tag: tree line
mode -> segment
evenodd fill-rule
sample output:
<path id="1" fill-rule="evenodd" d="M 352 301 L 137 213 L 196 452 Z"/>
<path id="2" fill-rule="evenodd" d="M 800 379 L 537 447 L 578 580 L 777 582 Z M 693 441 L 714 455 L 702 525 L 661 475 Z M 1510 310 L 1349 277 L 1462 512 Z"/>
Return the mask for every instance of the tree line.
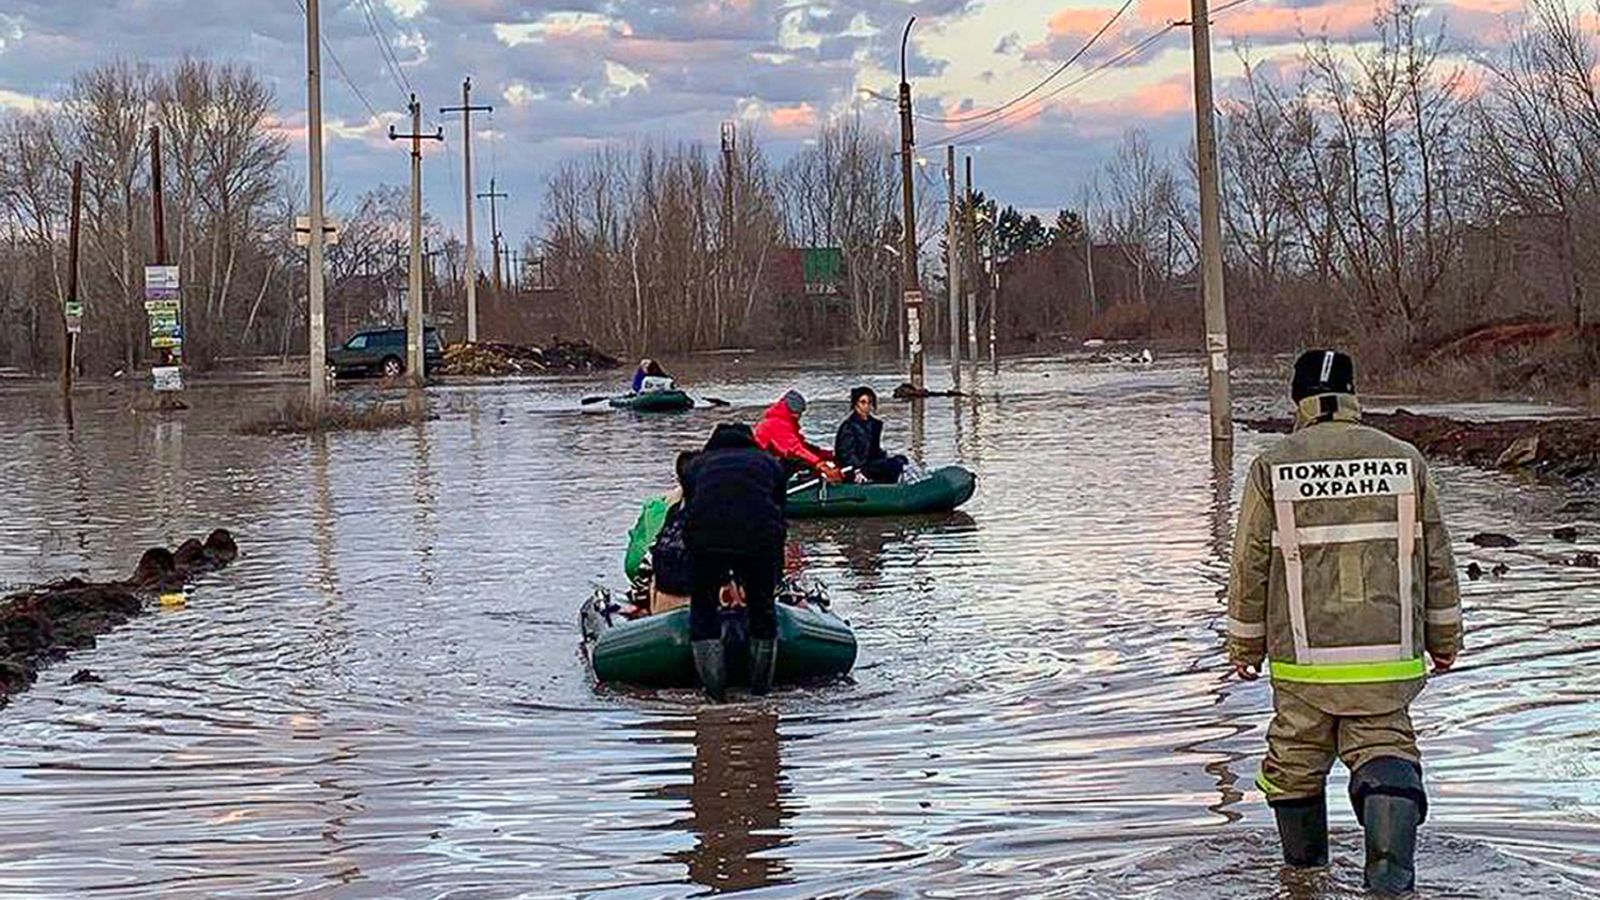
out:
<path id="1" fill-rule="evenodd" d="M 1374 39 L 1352 46 L 1308 39 L 1294 66 L 1258 64 L 1244 54 L 1244 78 L 1218 105 L 1226 278 L 1234 343 L 1246 349 L 1283 350 L 1309 342 L 1358 340 L 1395 356 L 1486 321 L 1533 317 L 1585 328 L 1600 261 L 1586 237 L 1600 222 L 1600 92 L 1595 19 L 1554 0 L 1530 0 L 1509 42 L 1470 61 L 1452 53 L 1443 26 L 1429 28 L 1409 1 L 1376 8 Z M 141 267 L 153 260 L 148 127 L 161 126 L 168 260 L 182 266 L 187 359 L 202 367 L 221 357 L 304 352 L 305 260 L 291 227 L 305 190 L 290 166 L 273 91 L 249 68 L 188 58 L 163 71 L 119 61 L 80 72 L 57 103 L 0 118 L 0 365 L 42 372 L 59 363 L 71 162 L 83 161 L 82 285 L 85 365 L 105 371 L 147 364 Z M 565 299 L 563 328 L 614 349 L 676 350 L 792 342 L 881 343 L 900 335 L 902 230 L 897 140 L 856 116 L 830 119 L 802 149 L 779 164 L 747 133 L 721 153 L 694 142 L 611 146 L 562 163 L 545 186 L 542 224 L 526 246 Z M 953 209 L 997 262 L 1002 287 L 995 298 L 975 253 L 958 254 L 1004 341 L 1050 334 L 1199 339 L 1198 220 L 1192 148 L 1163 154 L 1135 129 L 1076 200 L 1044 220 L 981 193 Z M 405 191 L 385 185 L 353 198 L 331 197 L 342 240 L 328 251 L 330 322 L 336 332 L 398 318 L 407 236 Z M 943 184 L 919 168 L 921 267 L 934 339 L 946 329 Z M 469 267 L 461 241 L 430 218 L 425 222 L 431 312 L 459 319 Z M 837 282 L 816 291 L 798 276 L 797 248 L 837 251 Z"/>

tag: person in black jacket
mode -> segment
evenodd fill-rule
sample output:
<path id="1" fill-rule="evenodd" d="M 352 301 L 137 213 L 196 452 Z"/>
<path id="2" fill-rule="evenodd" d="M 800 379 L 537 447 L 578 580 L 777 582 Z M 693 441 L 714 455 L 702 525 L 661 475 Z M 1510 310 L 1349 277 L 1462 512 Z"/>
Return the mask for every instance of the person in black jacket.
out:
<path id="1" fill-rule="evenodd" d="M 770 688 L 776 661 L 777 627 L 773 596 L 782 572 L 787 527 L 784 513 L 786 474 L 776 459 L 758 448 L 748 425 L 725 423 L 717 426 L 701 453 L 686 473 L 683 528 L 692 568 L 690 628 L 694 663 L 707 694 L 717 701 L 724 697 L 726 668 L 721 630 L 720 596 L 730 576 L 745 594 L 751 650 L 750 692 L 764 695 Z"/>
<path id="2" fill-rule="evenodd" d="M 852 413 L 840 426 L 836 434 L 834 450 L 836 464 L 842 467 L 854 467 L 856 483 L 897 483 L 907 463 L 905 456 L 889 456 L 881 446 L 883 422 L 874 415 L 877 408 L 877 395 L 870 387 L 860 386 L 851 391 Z"/>

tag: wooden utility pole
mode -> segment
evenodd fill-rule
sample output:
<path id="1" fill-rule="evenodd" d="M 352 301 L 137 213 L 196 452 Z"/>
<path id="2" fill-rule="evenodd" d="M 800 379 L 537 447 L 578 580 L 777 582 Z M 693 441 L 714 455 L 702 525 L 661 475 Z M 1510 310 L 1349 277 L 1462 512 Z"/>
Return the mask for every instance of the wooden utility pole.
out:
<path id="1" fill-rule="evenodd" d="M 977 227 L 977 214 L 973 189 L 973 159 L 969 153 L 965 157 L 965 201 L 966 223 L 965 244 L 963 248 L 963 264 L 970 266 L 969 271 L 974 275 L 972 286 L 964 285 L 966 314 L 967 356 L 975 362 L 979 356 L 977 336 L 977 287 L 980 282 L 976 241 Z"/>
<path id="2" fill-rule="evenodd" d="M 151 187 L 152 221 L 154 252 L 154 264 L 158 266 L 166 266 L 168 261 L 164 225 L 164 211 L 159 126 L 151 126 L 149 134 L 151 165 Z M 176 354 L 173 348 L 162 347 L 158 350 L 157 360 L 160 365 L 166 366 L 174 364 Z"/>
<path id="3" fill-rule="evenodd" d="M 1191 0 L 1191 20 L 1196 112 L 1197 168 L 1200 205 L 1201 259 L 1211 436 L 1213 441 L 1231 441 L 1233 436 L 1229 383 L 1228 332 L 1224 293 L 1219 184 L 1207 0 Z"/>
<path id="4" fill-rule="evenodd" d="M 68 285 L 65 307 L 63 311 L 64 347 L 61 383 L 63 395 L 70 398 L 76 357 L 77 335 L 81 327 L 82 309 L 78 294 L 79 282 L 79 250 L 80 244 L 82 165 L 81 161 L 75 161 L 72 169 L 69 245 L 69 262 Z"/>
<path id="5" fill-rule="evenodd" d="M 305 0 L 307 15 L 307 48 L 309 207 L 308 257 L 309 397 L 312 410 L 319 414 L 325 405 L 327 392 L 326 369 L 326 320 L 324 286 L 324 208 L 322 118 L 320 75 L 320 41 L 319 0 Z"/>
<path id="6" fill-rule="evenodd" d="M 903 286 L 908 354 L 910 359 L 910 383 L 914 389 L 924 389 L 925 367 L 921 310 L 922 300 L 917 261 L 917 224 L 913 178 L 913 162 L 914 142 L 911 91 L 906 74 L 906 48 L 911 28 L 915 21 L 914 15 L 908 21 L 903 34 L 900 57 L 901 79 L 899 86 L 899 105 L 901 132 L 901 164 L 903 188 Z"/>
<path id="7" fill-rule="evenodd" d="M 477 343 L 478 337 L 476 290 L 477 260 L 475 252 L 474 225 L 474 187 L 472 177 L 470 116 L 473 111 L 493 112 L 493 105 L 472 105 L 470 101 L 471 81 L 470 76 L 464 80 L 462 88 L 462 101 L 460 106 L 439 108 L 441 113 L 462 112 L 465 197 L 465 229 L 467 336 L 468 343 Z"/>
<path id="8" fill-rule="evenodd" d="M 996 246 L 996 252 L 992 253 L 990 261 L 991 271 L 991 299 L 989 307 L 988 332 L 989 353 L 993 371 L 997 374 L 999 370 L 999 365 L 997 349 L 997 322 L 1001 283 L 1000 262 Z"/>
<path id="9" fill-rule="evenodd" d="M 440 127 L 435 134 L 422 134 L 421 129 L 421 108 L 413 93 L 409 104 L 412 120 L 412 131 L 408 134 L 398 134 L 391 124 L 389 131 L 390 140 L 410 139 L 411 143 L 411 222 L 407 308 L 407 378 L 414 386 L 425 384 L 425 356 L 423 350 L 424 318 L 422 264 L 422 234 L 421 141 L 425 139 L 443 141 L 443 131 Z"/>
<path id="10" fill-rule="evenodd" d="M 489 199 L 491 208 L 491 233 L 493 256 L 493 282 L 497 295 L 502 291 L 501 242 L 501 236 L 498 226 L 497 209 L 496 200 L 509 197 L 506 193 L 497 191 L 495 178 L 491 177 L 490 190 L 485 193 L 478 193 L 476 197 Z"/>
<path id="11" fill-rule="evenodd" d="M 732 260 L 735 170 L 736 138 L 736 122 L 726 121 L 721 124 L 721 145 L 723 165 L 723 221 L 721 251 L 722 282 L 714 293 L 714 329 L 719 349 L 724 344 L 725 330 L 723 303 L 724 290 L 731 301 L 735 285 Z"/>
<path id="12" fill-rule="evenodd" d="M 953 387 L 959 391 L 961 381 L 961 284 L 959 258 L 959 210 L 956 203 L 955 147 L 947 144 L 945 172 L 947 192 L 947 228 L 945 257 L 949 324 L 949 352 Z"/>
<path id="13" fill-rule="evenodd" d="M 1084 246 L 1089 298 L 1090 316 L 1091 320 L 1098 315 L 1098 303 L 1093 261 L 1093 239 L 1089 227 L 1089 220 L 1086 214 L 1084 220 Z"/>

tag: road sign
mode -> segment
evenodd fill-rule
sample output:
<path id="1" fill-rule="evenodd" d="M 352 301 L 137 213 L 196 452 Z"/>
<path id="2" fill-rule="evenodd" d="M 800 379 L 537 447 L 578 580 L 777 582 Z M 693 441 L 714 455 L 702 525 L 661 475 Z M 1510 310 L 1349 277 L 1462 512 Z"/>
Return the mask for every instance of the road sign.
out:
<path id="1" fill-rule="evenodd" d="M 179 267 L 175 265 L 147 265 L 145 269 L 145 296 L 147 300 L 175 300 L 179 295 L 180 284 Z"/>
<path id="2" fill-rule="evenodd" d="M 154 390 L 158 392 L 168 392 L 179 391 L 183 390 L 182 371 L 180 366 L 156 366 L 151 369 L 154 385 Z"/>

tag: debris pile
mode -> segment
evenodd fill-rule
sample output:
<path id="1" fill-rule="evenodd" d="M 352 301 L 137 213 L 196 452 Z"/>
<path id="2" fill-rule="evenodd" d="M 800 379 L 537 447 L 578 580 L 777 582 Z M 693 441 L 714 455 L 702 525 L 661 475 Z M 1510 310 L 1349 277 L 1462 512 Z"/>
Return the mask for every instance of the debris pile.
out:
<path id="1" fill-rule="evenodd" d="M 129 620 L 164 593 L 181 591 L 185 584 L 200 574 L 224 567 L 237 558 L 238 548 L 231 534 L 225 529 L 216 529 L 203 541 L 190 538 L 174 551 L 159 547 L 146 549 L 132 575 L 124 581 L 91 582 L 75 577 L 15 593 L 0 599 L 0 707 L 14 694 L 25 689 L 35 681 L 40 667 L 65 657 L 71 650 L 96 646 L 96 636 Z M 72 677 L 73 684 L 99 681 L 99 677 L 85 670 Z"/>
<path id="2" fill-rule="evenodd" d="M 459 343 L 446 348 L 444 361 L 440 369 L 441 374 L 461 376 L 504 376 L 553 372 L 589 372 L 621 367 L 621 361 L 602 352 L 586 341 L 564 341 L 557 339 L 549 347 L 543 348 L 500 342 Z"/>

